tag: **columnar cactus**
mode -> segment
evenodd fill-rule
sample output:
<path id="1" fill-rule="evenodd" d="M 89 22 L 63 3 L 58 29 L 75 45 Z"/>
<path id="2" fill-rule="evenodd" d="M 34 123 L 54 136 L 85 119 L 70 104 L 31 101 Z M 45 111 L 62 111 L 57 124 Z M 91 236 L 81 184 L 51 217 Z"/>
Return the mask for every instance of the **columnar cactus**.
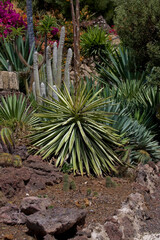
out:
<path id="1" fill-rule="evenodd" d="M 61 29 L 60 39 L 59 42 L 57 59 L 57 77 L 55 81 L 56 86 L 60 88 L 61 84 L 62 68 L 62 55 L 64 43 L 65 37 L 65 28 L 64 25 Z"/>
<path id="2" fill-rule="evenodd" d="M 57 42 L 54 42 L 53 47 L 53 73 L 54 83 L 56 83 L 57 75 Z"/>
<path id="3" fill-rule="evenodd" d="M 60 39 L 58 49 L 57 46 L 57 42 L 54 42 L 53 49 L 53 63 L 51 67 L 51 60 L 50 53 L 51 51 L 49 46 L 47 47 L 46 52 L 46 67 L 47 79 L 46 83 L 48 84 L 48 87 L 45 86 L 45 83 L 41 83 L 41 87 L 40 84 L 38 70 L 38 65 L 37 52 L 34 53 L 34 75 L 33 92 L 38 103 L 42 102 L 40 96 L 44 97 L 48 96 L 49 99 L 52 99 L 52 97 L 57 100 L 58 100 L 58 96 L 56 94 L 49 86 L 53 87 L 57 92 L 57 87 L 59 88 L 61 87 L 62 77 L 62 54 L 64 45 L 65 35 L 65 29 L 63 26 L 61 29 Z M 70 77 L 69 68 L 71 63 L 72 55 L 72 50 L 70 47 L 68 50 L 67 57 L 65 65 L 64 81 L 67 87 L 68 91 L 70 91 Z"/>
<path id="4" fill-rule="evenodd" d="M 70 92 L 70 73 L 69 68 L 71 63 L 72 57 L 72 50 L 70 47 L 68 50 L 66 62 L 65 66 L 65 70 L 64 81 L 69 92 Z"/>
<path id="5" fill-rule="evenodd" d="M 35 51 L 33 57 L 33 70 L 35 85 L 35 89 L 36 99 L 39 105 L 40 103 L 41 105 L 41 100 L 40 95 L 41 97 L 40 88 L 39 74 L 38 67 L 38 55 L 37 51 Z"/>
<path id="6" fill-rule="evenodd" d="M 49 45 L 46 50 L 46 68 L 47 76 L 48 86 L 49 84 L 48 89 L 48 97 L 51 101 L 52 92 L 52 89 L 50 88 L 54 85 L 53 84 L 52 69 L 51 64 L 50 54 L 51 50 Z"/>

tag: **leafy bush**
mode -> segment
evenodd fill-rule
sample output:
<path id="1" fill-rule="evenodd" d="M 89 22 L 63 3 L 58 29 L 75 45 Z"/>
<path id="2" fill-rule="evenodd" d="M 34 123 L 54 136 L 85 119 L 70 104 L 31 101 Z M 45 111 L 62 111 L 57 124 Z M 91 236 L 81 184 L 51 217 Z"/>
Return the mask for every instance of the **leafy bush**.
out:
<path id="1" fill-rule="evenodd" d="M 22 27 L 26 28 L 27 24 L 24 21 L 22 17 L 22 16 L 13 9 L 13 4 L 11 4 L 10 0 L 6 0 L 8 1 L 0 1 L 0 24 L 1 22 L 0 31 L 0 37 L 4 36 L 5 37 L 12 32 L 12 27 L 17 28 Z"/>
<path id="2" fill-rule="evenodd" d="M 74 173 L 79 171 L 83 176 L 85 170 L 88 175 L 92 172 L 96 175 L 100 175 L 111 170 L 115 170 L 114 165 L 120 163 L 120 161 L 114 152 L 113 148 L 119 145 L 120 138 L 115 132 L 113 128 L 107 125 L 110 121 L 108 117 L 108 113 L 100 110 L 103 105 L 107 105 L 109 99 L 98 97 L 98 96 L 102 90 L 98 91 L 96 94 L 92 95 L 92 92 L 86 92 L 85 87 L 79 89 L 77 96 L 71 96 L 66 88 L 63 94 L 59 89 L 57 94 L 59 98 L 59 101 L 51 101 L 43 98 L 44 105 L 40 107 L 40 112 L 36 116 L 40 118 L 41 123 L 35 124 L 34 131 L 31 137 L 33 145 L 40 148 L 37 153 L 41 153 L 44 159 L 53 155 L 58 158 L 56 162 L 56 166 L 63 165 L 64 161 L 68 161 L 73 167 Z"/>
<path id="3" fill-rule="evenodd" d="M 159 0 L 145 0 L 147 1 L 139 0 L 119 0 L 115 1 L 117 6 L 115 10 L 116 15 L 115 16 L 115 23 L 117 30 L 118 34 L 125 45 L 133 49 L 136 55 L 137 60 L 144 70 L 146 64 L 150 65 L 150 69 L 154 66 L 159 66 L 160 62 L 160 33 L 159 35 L 160 27 L 160 20 L 159 16 L 160 2 Z"/>

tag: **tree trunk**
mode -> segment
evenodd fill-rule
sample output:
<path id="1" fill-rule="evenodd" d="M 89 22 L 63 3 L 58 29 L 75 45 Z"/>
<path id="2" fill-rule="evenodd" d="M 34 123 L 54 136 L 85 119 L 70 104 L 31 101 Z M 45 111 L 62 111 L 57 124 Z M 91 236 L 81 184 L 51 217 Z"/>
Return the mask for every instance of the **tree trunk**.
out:
<path id="1" fill-rule="evenodd" d="M 35 43 L 35 39 L 33 25 L 33 19 L 32 4 L 32 0 L 26 0 L 27 6 L 27 27 L 29 38 L 29 45 L 31 50 L 33 44 Z"/>
<path id="2" fill-rule="evenodd" d="M 75 15 L 73 0 L 70 0 L 71 7 L 72 19 L 73 26 L 74 42 L 74 71 L 75 81 L 74 79 L 75 95 L 76 95 L 78 87 L 80 83 L 80 43 L 79 45 L 80 40 L 79 25 L 79 21 L 80 17 L 79 12 L 79 0 L 76 0 L 76 13 Z"/>

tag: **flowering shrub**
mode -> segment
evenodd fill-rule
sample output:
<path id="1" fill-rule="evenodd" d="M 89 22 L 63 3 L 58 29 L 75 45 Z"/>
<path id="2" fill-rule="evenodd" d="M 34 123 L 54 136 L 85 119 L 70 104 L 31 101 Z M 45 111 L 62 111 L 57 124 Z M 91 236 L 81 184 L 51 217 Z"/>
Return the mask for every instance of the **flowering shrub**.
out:
<path id="1" fill-rule="evenodd" d="M 26 22 L 24 21 L 22 16 L 13 9 L 13 4 L 11 4 L 10 0 L 8 0 L 3 3 L 4 2 L 0 1 L 0 37 L 5 36 L 3 37 L 7 37 L 8 34 L 12 32 L 12 28 L 14 27 L 15 28 L 23 27 L 26 28 L 27 26 Z"/>
<path id="2" fill-rule="evenodd" d="M 117 33 L 115 29 L 114 30 L 114 25 L 112 25 L 110 30 L 109 31 L 110 35 L 111 34 L 117 35 Z"/>

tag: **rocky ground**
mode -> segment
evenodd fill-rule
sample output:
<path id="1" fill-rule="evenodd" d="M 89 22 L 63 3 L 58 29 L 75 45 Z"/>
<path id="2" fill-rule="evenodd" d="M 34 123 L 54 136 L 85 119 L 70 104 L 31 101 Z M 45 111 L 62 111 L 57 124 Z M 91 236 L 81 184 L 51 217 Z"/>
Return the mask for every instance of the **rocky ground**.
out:
<path id="1" fill-rule="evenodd" d="M 144 166 L 140 165 L 136 171 L 132 174 L 132 178 L 128 177 L 122 178 L 113 177 L 106 181 L 106 178 L 99 178 L 75 176 L 62 173 L 51 164 L 42 161 L 40 157 L 30 156 L 21 153 L 23 160 L 23 166 L 19 168 L 2 166 L 0 169 L 0 239 L 4 240 L 11 239 L 15 240 L 52 239 L 65 240 L 69 239 L 82 240 L 133 240 L 141 239 L 146 240 L 160 239 L 160 201 L 159 166 L 152 163 Z"/>

